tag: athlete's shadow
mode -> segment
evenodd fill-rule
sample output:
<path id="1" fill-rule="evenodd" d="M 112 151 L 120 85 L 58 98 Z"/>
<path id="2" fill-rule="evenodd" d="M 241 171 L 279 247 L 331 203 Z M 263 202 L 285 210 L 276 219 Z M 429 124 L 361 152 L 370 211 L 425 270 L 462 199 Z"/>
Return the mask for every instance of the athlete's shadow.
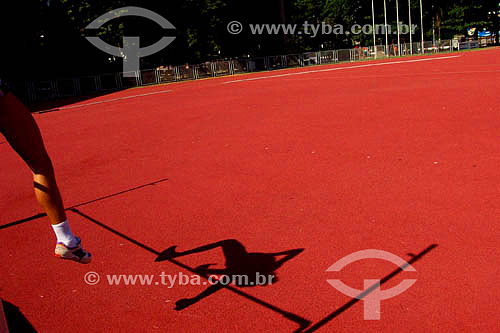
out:
<path id="1" fill-rule="evenodd" d="M 6 323 L 1 323 L 5 319 L 1 317 L 4 313 L 0 313 L 0 328 L 0 332 L 4 332 L 3 330 L 8 328 L 8 331 L 13 332 L 24 332 L 28 333 L 37 332 L 29 321 L 20 310 L 17 306 L 5 300 L 0 299 L 0 307 L 3 306 L 3 310 L 1 308 L 0 311 L 4 312 L 5 316 Z M 2 327 L 6 324 L 7 324 L 7 327 Z"/>
<path id="2" fill-rule="evenodd" d="M 227 281 L 231 281 L 233 285 L 241 287 L 261 286 L 271 284 L 277 282 L 276 270 L 282 266 L 287 261 L 301 253 L 304 249 L 297 249 L 274 253 L 249 253 L 239 241 L 233 239 L 229 239 L 210 244 L 186 251 L 182 252 L 176 252 L 175 245 L 162 252 L 155 261 L 159 262 L 191 254 L 199 253 L 221 247 L 225 258 L 225 268 L 221 269 L 208 268 L 214 264 L 207 264 L 199 266 L 194 270 L 200 275 L 206 277 L 214 275 L 220 276 L 222 283 L 212 285 L 198 295 L 192 298 L 185 298 L 177 301 L 175 310 L 180 311 L 225 287 Z"/>

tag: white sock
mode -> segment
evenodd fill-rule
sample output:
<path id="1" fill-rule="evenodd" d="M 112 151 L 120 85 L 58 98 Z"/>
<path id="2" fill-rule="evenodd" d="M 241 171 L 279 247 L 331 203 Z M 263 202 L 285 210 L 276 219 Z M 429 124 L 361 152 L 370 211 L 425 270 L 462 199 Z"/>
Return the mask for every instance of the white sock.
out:
<path id="1" fill-rule="evenodd" d="M 52 227 L 56 235 L 58 243 L 62 243 L 68 247 L 74 247 L 77 245 L 77 241 L 71 230 L 70 226 L 67 220 L 63 222 L 56 225 L 52 225 Z"/>

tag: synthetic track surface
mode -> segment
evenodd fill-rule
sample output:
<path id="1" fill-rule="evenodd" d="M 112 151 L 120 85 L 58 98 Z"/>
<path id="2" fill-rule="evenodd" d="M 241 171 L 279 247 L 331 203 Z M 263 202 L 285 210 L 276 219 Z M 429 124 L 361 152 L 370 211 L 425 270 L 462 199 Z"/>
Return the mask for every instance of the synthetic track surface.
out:
<path id="1" fill-rule="evenodd" d="M 67 331 L 260 332 L 293 332 L 305 321 L 320 332 L 413 331 L 496 331 L 498 298 L 500 190 L 499 108 L 500 53 L 498 49 L 431 57 L 298 69 L 128 90 L 71 105 L 69 109 L 36 115 L 54 163 L 72 227 L 95 257 L 93 263 L 86 266 L 57 260 L 51 256 L 55 240 L 46 217 L 42 216 L 32 193 L 30 172 L 7 144 L 0 144 L 2 183 L 0 198 L 0 298 L 18 307 L 33 327 L 42 332 Z M 274 253 L 296 249 L 305 249 L 277 269 L 278 282 L 269 287 L 224 288 L 181 311 L 173 311 L 177 300 L 197 296 L 207 286 L 109 286 L 106 274 L 193 275 L 192 269 L 205 263 L 224 268 L 224 257 L 220 249 L 155 263 L 158 254 L 174 244 L 181 251 L 227 239 L 236 239 L 250 252 Z M 326 279 L 340 279 L 352 288 L 363 289 L 363 280 L 390 277 L 381 289 L 391 288 L 405 279 L 418 279 L 405 293 L 381 302 L 381 320 L 363 321 L 363 301 L 355 302 L 329 285 Z M 363 249 L 381 249 L 409 261 L 421 254 L 412 264 L 416 272 L 395 272 L 394 264 L 378 260 L 364 260 L 349 265 L 340 272 L 325 272 L 332 264 L 343 257 Z M 90 287 L 83 280 L 89 270 L 101 275 L 101 283 Z"/>

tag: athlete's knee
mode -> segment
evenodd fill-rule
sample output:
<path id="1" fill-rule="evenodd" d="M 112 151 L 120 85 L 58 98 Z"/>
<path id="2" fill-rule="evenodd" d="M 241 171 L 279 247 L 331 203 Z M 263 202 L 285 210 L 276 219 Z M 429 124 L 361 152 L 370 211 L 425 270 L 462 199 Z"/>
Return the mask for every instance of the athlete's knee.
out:
<path id="1" fill-rule="evenodd" d="M 50 176 L 54 174 L 54 170 L 52 162 L 48 154 L 44 153 L 29 161 L 28 160 L 28 165 L 31 170 L 35 175 L 39 175 Z"/>

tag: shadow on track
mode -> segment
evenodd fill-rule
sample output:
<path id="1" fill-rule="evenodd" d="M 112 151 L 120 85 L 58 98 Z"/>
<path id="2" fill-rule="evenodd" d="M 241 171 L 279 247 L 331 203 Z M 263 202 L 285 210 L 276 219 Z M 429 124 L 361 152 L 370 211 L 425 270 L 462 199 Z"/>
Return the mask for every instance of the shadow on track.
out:
<path id="1" fill-rule="evenodd" d="M 175 246 L 169 248 L 162 252 L 157 251 L 146 245 L 104 224 L 74 208 L 70 210 L 109 231 L 123 238 L 157 256 L 156 262 L 167 261 L 207 279 L 209 274 L 219 274 L 224 275 L 245 272 L 249 273 L 257 271 L 271 274 L 285 263 L 303 251 L 303 249 L 298 249 L 275 253 L 248 253 L 241 243 L 235 240 L 226 240 L 206 245 L 195 249 L 182 252 L 175 252 Z M 315 324 L 311 326 L 312 322 L 300 316 L 282 309 L 251 295 L 232 285 L 212 286 L 208 288 L 200 294 L 190 299 L 183 299 L 177 302 L 176 310 L 181 310 L 197 302 L 223 288 L 230 291 L 273 311 L 294 322 L 300 326 L 293 332 L 300 332 L 305 333 L 314 332 L 323 327 L 371 293 L 379 286 L 386 283 L 403 271 L 405 267 L 418 261 L 438 246 L 438 244 L 432 244 L 418 254 L 408 254 L 411 258 L 407 263 L 382 278 L 378 284 L 365 290 L 362 294 L 348 302 Z M 196 268 L 192 268 L 174 259 L 186 255 L 210 250 L 221 246 L 226 260 L 226 269 L 209 269 L 210 265 L 202 265 Z M 276 256 L 285 256 L 277 261 Z"/>
<path id="2" fill-rule="evenodd" d="M 130 192 L 144 188 L 150 186 L 156 185 L 160 183 L 167 182 L 168 178 L 163 179 L 142 185 L 115 193 L 85 202 L 74 205 L 64 209 L 66 211 L 96 202 L 100 201 L 117 196 Z M 0 225 L 0 230 L 8 228 L 17 225 L 35 220 L 46 216 L 46 213 L 38 213 L 38 214 L 25 218 L 4 224 L 5 225 Z M 39 188 L 39 189 L 43 190 L 43 186 L 42 188 L 41 185 L 35 183 L 35 187 Z"/>
<path id="3" fill-rule="evenodd" d="M 378 287 L 385 283 L 386 283 L 404 270 L 404 268 L 412 264 L 420 259 L 438 246 L 438 244 L 432 244 L 416 255 L 411 253 L 407 254 L 413 258 L 404 265 L 399 267 L 389 274 L 380 280 L 380 282 L 369 288 L 368 288 L 362 293 L 330 314 L 320 321 L 307 329 L 304 333 L 315 332 L 320 328 L 324 326 L 347 310 L 367 296 L 372 292 Z"/>
<path id="4" fill-rule="evenodd" d="M 154 260 L 158 262 L 167 261 L 188 271 L 206 278 L 199 270 L 201 270 L 209 268 L 205 265 L 198 267 L 198 270 L 182 263 L 169 256 L 176 253 L 174 248 L 172 247 L 162 252 L 158 251 L 118 231 L 95 219 L 75 208 L 70 210 L 91 222 L 153 254 L 158 257 Z M 234 254 L 228 255 L 233 258 L 237 258 L 241 259 L 241 253 L 247 262 L 248 257 L 245 254 L 251 258 L 260 258 L 257 262 L 258 266 L 265 266 L 272 269 L 272 272 L 284 263 L 300 253 L 303 249 L 292 250 L 283 252 L 279 254 L 271 254 L 249 253 L 243 248 L 245 253 L 241 252 L 241 248 L 234 241 L 223 241 L 227 250 L 232 253 L 232 249 L 238 248 L 240 255 Z M 280 314 L 289 320 L 297 323 L 300 327 L 294 332 L 300 332 L 309 326 L 312 322 L 300 316 L 282 309 L 276 306 L 266 302 L 243 291 L 236 287 L 229 285 L 223 285 L 221 289 L 223 288 L 241 296 L 253 302 Z M 193 250 L 201 252 L 204 248 L 220 246 L 220 242 Z M 285 257 L 273 263 L 269 258 L 277 255 Z M 260 259 L 265 257 L 268 264 L 264 264 Z M 237 264 L 231 264 L 230 266 L 235 267 L 240 266 L 241 262 Z"/>
<path id="5" fill-rule="evenodd" d="M 18 307 L 11 303 L 0 299 L 0 306 L 4 305 L 3 306 L 3 310 L 5 314 L 6 323 L 8 327 L 8 331 L 13 332 L 19 332 L 28 333 L 37 332 L 28 320 L 19 309 Z M 0 332 L 3 328 L 1 321 L 0 324 Z M 4 318 L 0 318 L 0 322 L 2 319 Z"/>
<path id="6" fill-rule="evenodd" d="M 230 283 L 240 287 L 249 287 L 270 285 L 277 282 L 276 270 L 282 266 L 287 261 L 301 253 L 305 249 L 297 249 L 274 253 L 249 253 L 239 241 L 232 239 L 228 239 L 182 252 L 176 252 L 174 246 L 162 252 L 155 261 L 159 262 L 187 255 L 208 251 L 219 247 L 222 249 L 225 259 L 225 268 L 221 269 L 208 268 L 214 264 L 207 264 L 199 266 L 195 269 L 198 275 L 202 276 L 214 284 L 195 297 L 182 299 L 176 302 L 176 306 L 175 310 L 180 311 L 198 302 L 223 288 Z M 282 257 L 278 261 L 276 257 Z M 307 321 L 302 324 L 305 325 Z"/>
<path id="7" fill-rule="evenodd" d="M 162 252 L 156 250 L 116 230 L 78 210 L 74 207 L 68 209 L 91 222 L 157 256 L 155 262 L 167 261 L 206 279 L 211 275 L 220 275 L 224 276 L 241 275 L 256 276 L 257 271 L 262 275 L 272 275 L 276 276 L 275 271 L 287 261 L 301 253 L 304 249 L 297 249 L 274 253 L 249 253 L 238 240 L 225 240 L 182 252 L 175 252 L 175 245 Z M 418 254 L 408 254 L 411 258 L 406 264 L 398 268 L 380 280 L 380 283 L 365 290 L 362 294 L 343 305 L 318 322 L 311 326 L 312 322 L 296 314 L 289 312 L 242 291 L 239 287 L 245 286 L 237 283 L 234 285 L 214 285 L 209 287 L 197 296 L 179 300 L 176 304 L 176 310 L 182 310 L 221 289 L 228 290 L 281 315 L 300 326 L 293 332 L 301 332 L 305 333 L 314 332 L 323 327 L 371 293 L 375 288 L 387 282 L 403 271 L 405 267 L 421 259 L 439 245 L 432 244 Z M 211 264 L 202 265 L 196 268 L 192 268 L 176 260 L 177 257 L 207 251 L 221 246 L 226 260 L 226 267 L 222 269 L 210 269 Z M 250 278 L 247 285 L 252 286 Z M 140 187 L 156 184 L 152 183 Z M 8 227 L 4 225 L 0 229 Z M 276 282 L 275 277 L 272 282 Z M 27 332 L 31 332 L 28 328 Z"/>

